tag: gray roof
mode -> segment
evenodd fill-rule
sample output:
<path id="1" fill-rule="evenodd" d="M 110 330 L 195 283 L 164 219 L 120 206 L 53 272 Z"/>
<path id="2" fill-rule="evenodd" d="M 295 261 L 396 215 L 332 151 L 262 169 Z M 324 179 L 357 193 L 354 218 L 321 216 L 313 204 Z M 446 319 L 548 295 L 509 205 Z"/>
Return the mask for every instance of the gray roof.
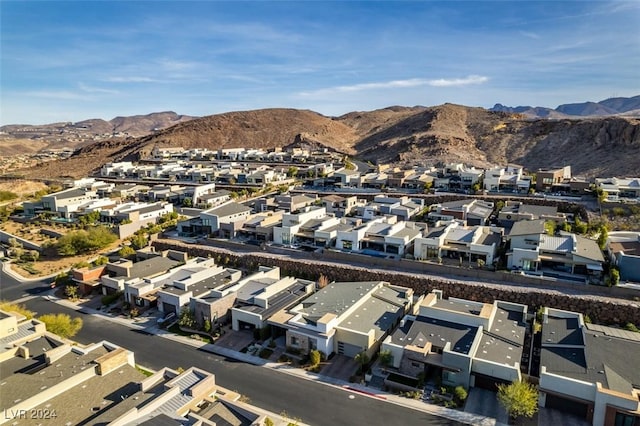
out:
<path id="1" fill-rule="evenodd" d="M 581 257 L 598 262 L 604 262 L 604 258 L 601 250 L 596 242 L 587 238 L 576 235 L 576 250 L 574 254 Z"/>
<path id="2" fill-rule="evenodd" d="M 548 316 L 547 321 L 542 326 L 542 342 L 543 346 L 549 344 L 574 345 L 583 345 L 584 343 L 581 329 L 579 326 L 577 318 L 561 318 Z"/>
<path id="3" fill-rule="evenodd" d="M 236 202 L 231 202 L 224 204 L 202 212 L 204 213 L 221 217 L 229 216 L 235 214 L 243 213 L 248 212 L 252 210 L 251 208 L 243 205 Z"/>
<path id="4" fill-rule="evenodd" d="M 153 276 L 165 272 L 181 263 L 180 261 L 174 260 L 167 257 L 158 256 L 134 263 L 130 270 L 129 277 L 126 278 L 141 278 Z"/>
<path id="5" fill-rule="evenodd" d="M 319 319 L 328 313 L 333 313 L 339 316 L 374 288 L 379 285 L 380 281 L 371 281 L 367 282 L 344 282 L 332 283 L 309 297 L 303 301 L 303 308 L 301 311 L 304 317 L 314 320 Z"/>
<path id="6" fill-rule="evenodd" d="M 171 286 L 166 287 L 161 291 L 176 295 L 184 294 L 188 292 L 192 292 L 192 297 L 197 298 L 202 295 L 209 293 L 212 289 L 216 289 L 225 284 L 232 284 L 231 277 L 232 277 L 232 273 L 230 269 L 224 269 L 221 273 L 205 278 L 197 282 L 187 285 L 185 290 Z"/>
<path id="7" fill-rule="evenodd" d="M 447 342 L 450 342 L 452 351 L 464 354 L 469 354 L 472 343 L 478 331 L 478 327 L 464 325 L 452 322 L 428 317 L 418 316 L 415 321 L 408 321 L 401 327 L 396 330 L 392 335 L 392 342 L 399 345 L 407 345 L 411 344 L 416 346 L 423 347 L 428 342 L 432 342 L 432 346 L 444 347 Z"/>
<path id="8" fill-rule="evenodd" d="M 497 308 L 494 319 L 489 330 L 484 330 L 480 345 L 475 355 L 478 358 L 504 364 L 513 365 L 521 360 L 526 328 L 524 313 L 519 311 L 512 311 L 501 308 Z"/>
<path id="9" fill-rule="evenodd" d="M 538 220 L 530 220 L 518 221 L 514 223 L 508 236 L 516 236 L 537 234 L 541 234 L 545 232 L 544 224 L 545 220 L 540 219 Z"/>
<path id="10" fill-rule="evenodd" d="M 297 303 L 307 294 L 306 289 L 309 284 L 313 284 L 314 282 L 298 279 L 286 288 L 268 298 L 267 308 L 255 305 L 251 305 L 237 306 L 236 308 L 261 315 L 262 319 L 267 319 L 272 315 L 280 310 L 288 308 Z"/>
<path id="11" fill-rule="evenodd" d="M 202 417 L 206 418 L 215 422 L 216 426 L 249 426 L 253 424 L 254 418 L 247 417 L 246 411 L 243 413 L 235 409 L 233 405 L 228 404 L 222 400 L 217 400 L 203 412 L 197 413 Z M 257 414 L 251 417 L 258 418 Z"/>
<path id="12" fill-rule="evenodd" d="M 14 374 L 2 378 L 0 384 L 0 389 L 11 389 L 11 392 L 4 391 L 0 392 L 0 409 L 6 409 L 39 393 L 44 389 L 49 388 L 59 383 L 61 378 L 68 378 L 80 371 L 89 368 L 95 368 L 94 360 L 107 353 L 106 349 L 100 347 L 84 355 L 74 353 L 69 353 L 39 371 L 35 374 L 21 373 Z"/>
<path id="13" fill-rule="evenodd" d="M 556 206 L 531 205 L 523 204 L 518 207 L 518 212 L 522 214 L 530 214 L 534 216 L 534 218 L 538 218 L 543 215 L 550 216 L 555 216 L 558 210 Z"/>
<path id="14" fill-rule="evenodd" d="M 585 347 L 574 348 L 543 347 L 541 354 L 541 365 L 546 367 L 548 372 L 559 374 L 572 378 L 593 383 L 598 382 L 602 383 L 604 387 L 621 392 L 630 393 L 632 388 L 640 389 L 640 342 L 633 340 L 611 337 L 600 332 L 590 330 L 585 332 Z"/>
<path id="15" fill-rule="evenodd" d="M 376 340 L 381 338 L 395 326 L 404 314 L 404 305 L 408 302 L 402 292 L 390 287 L 385 286 L 375 291 L 372 296 L 363 303 L 358 310 L 350 315 L 341 322 L 339 326 L 349 329 L 367 333 L 373 328 Z"/>

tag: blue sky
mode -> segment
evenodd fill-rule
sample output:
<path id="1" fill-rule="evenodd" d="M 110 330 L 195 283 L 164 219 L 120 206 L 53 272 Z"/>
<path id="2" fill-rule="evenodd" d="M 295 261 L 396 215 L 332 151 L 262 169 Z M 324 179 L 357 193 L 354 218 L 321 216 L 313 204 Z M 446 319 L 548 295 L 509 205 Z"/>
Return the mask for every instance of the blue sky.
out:
<path id="1" fill-rule="evenodd" d="M 429 1 L 251 1 L 181 1 L 4 1 L 0 1 L 1 27 L 1 99 L 0 122 L 32 124 L 100 118 L 173 110 L 181 114 L 198 115 L 272 107 L 310 109 L 330 116 L 358 110 L 369 110 L 394 105 L 437 105 L 447 102 L 490 108 L 494 103 L 556 107 L 560 104 L 640 94 L 640 2 L 556 1 L 435 2 Z"/>

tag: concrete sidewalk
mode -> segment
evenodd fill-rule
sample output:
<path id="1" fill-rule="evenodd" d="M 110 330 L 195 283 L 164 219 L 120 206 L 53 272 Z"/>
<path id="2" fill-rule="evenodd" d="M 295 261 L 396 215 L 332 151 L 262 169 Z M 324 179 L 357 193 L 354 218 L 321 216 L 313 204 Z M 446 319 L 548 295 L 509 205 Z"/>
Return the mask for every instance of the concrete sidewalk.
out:
<path id="1" fill-rule="evenodd" d="M 188 345 L 198 349 L 243 362 L 268 368 L 304 379 L 367 397 L 374 398 L 387 402 L 467 424 L 483 426 L 507 426 L 493 418 L 439 406 L 419 400 L 402 397 L 360 384 L 350 383 L 346 381 L 309 372 L 301 368 L 293 367 L 287 364 L 268 362 L 261 358 L 222 347 L 175 334 L 160 328 L 152 317 L 131 319 L 112 315 L 96 309 L 80 306 L 76 303 L 52 295 L 44 296 L 51 301 L 83 313 L 98 316 L 109 321 Z"/>

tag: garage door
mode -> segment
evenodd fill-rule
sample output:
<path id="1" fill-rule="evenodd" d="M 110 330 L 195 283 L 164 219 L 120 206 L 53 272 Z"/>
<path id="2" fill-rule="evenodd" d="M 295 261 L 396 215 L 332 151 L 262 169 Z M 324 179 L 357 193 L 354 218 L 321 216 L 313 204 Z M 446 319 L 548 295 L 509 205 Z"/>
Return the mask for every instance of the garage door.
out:
<path id="1" fill-rule="evenodd" d="M 474 374 L 475 379 L 474 382 L 474 387 L 489 390 L 495 392 L 498 390 L 497 386 L 498 384 L 507 383 L 508 385 L 508 382 L 498 379 L 492 377 L 479 374 Z"/>
<path id="2" fill-rule="evenodd" d="M 177 314 L 176 309 L 177 308 L 173 305 L 165 302 L 163 302 L 163 310 L 166 316 L 167 315 L 170 313 L 174 313 Z"/>
<path id="3" fill-rule="evenodd" d="M 565 398 L 547 393 L 546 398 L 545 407 L 554 409 L 575 415 L 582 418 L 587 418 L 589 404 Z"/>
<path id="4" fill-rule="evenodd" d="M 337 343 L 338 347 L 338 354 L 347 356 L 352 358 L 354 357 L 361 352 L 362 352 L 362 348 L 358 346 L 353 345 L 343 342 L 338 341 L 340 342 Z"/>

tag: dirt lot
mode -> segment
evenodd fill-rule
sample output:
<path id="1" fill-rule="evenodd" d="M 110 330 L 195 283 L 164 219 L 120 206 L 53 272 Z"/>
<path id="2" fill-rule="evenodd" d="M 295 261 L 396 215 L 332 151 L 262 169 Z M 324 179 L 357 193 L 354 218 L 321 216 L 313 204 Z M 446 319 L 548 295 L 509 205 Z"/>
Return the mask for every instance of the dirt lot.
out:
<path id="1" fill-rule="evenodd" d="M 14 181 L 0 181 L 0 190 L 9 191 L 13 192 L 17 194 L 21 197 L 24 197 L 32 194 L 40 190 L 46 189 L 47 185 L 41 182 L 26 180 L 18 180 Z"/>
<path id="2" fill-rule="evenodd" d="M 13 264 L 13 270 L 26 278 L 32 278 L 50 275 L 71 268 L 73 265 L 93 259 L 98 255 L 97 253 L 78 256 L 68 256 L 62 257 L 56 254 L 55 249 L 45 249 L 41 254 L 39 259 L 32 264 L 33 270 L 37 271 L 36 275 L 23 268 L 18 264 Z M 50 229 L 60 233 L 66 233 L 68 229 L 61 225 L 51 226 L 46 225 L 22 224 L 12 221 L 8 221 L 0 225 L 0 229 L 40 245 L 47 242 L 55 243 L 55 238 L 48 237 L 40 233 L 40 229 Z M 118 240 L 102 251 L 107 252 L 117 248 L 122 242 Z"/>

